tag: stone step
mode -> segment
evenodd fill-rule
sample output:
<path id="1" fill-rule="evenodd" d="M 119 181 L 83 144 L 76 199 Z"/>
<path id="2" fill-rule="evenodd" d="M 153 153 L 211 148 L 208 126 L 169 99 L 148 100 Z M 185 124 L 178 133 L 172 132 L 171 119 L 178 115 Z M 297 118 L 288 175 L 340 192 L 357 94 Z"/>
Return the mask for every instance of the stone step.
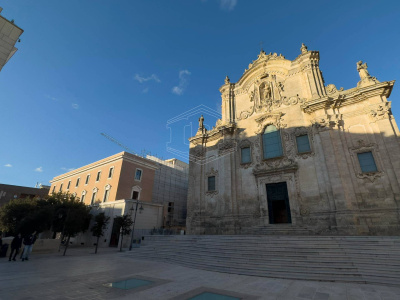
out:
<path id="1" fill-rule="evenodd" d="M 266 255 L 255 257 L 249 257 L 248 255 L 236 254 L 229 254 L 221 252 L 205 252 L 199 253 L 197 252 L 193 254 L 178 250 L 172 251 L 166 251 L 164 250 L 154 251 L 146 249 L 141 252 L 156 253 L 159 255 L 183 256 L 192 255 L 196 258 L 200 259 L 201 257 L 205 257 L 206 259 L 213 258 L 220 258 L 228 260 L 256 261 L 262 263 L 273 262 L 277 261 L 282 262 L 290 261 L 288 262 L 300 262 L 305 261 L 310 264 L 338 264 L 342 263 L 347 264 L 366 264 L 374 266 L 377 265 L 387 268 L 400 268 L 400 259 L 395 260 L 386 258 L 378 260 L 371 260 L 370 258 L 364 259 L 355 257 L 350 259 L 345 256 L 332 257 L 327 255 L 325 256 L 320 255 L 318 256 L 307 256 L 294 254 L 286 256 L 276 256 Z"/>
<path id="2" fill-rule="evenodd" d="M 291 236 L 277 236 L 146 236 L 142 245 L 130 254 L 134 258 L 139 258 L 163 261 L 192 267 L 221 272 L 280 278 L 352 282 L 396 285 L 400 285 L 400 237 L 373 237 Z"/>
<path id="3" fill-rule="evenodd" d="M 258 268 L 261 266 L 268 266 L 268 268 L 275 267 L 281 268 L 286 267 L 290 269 L 313 270 L 342 270 L 340 271 L 349 270 L 363 270 L 364 273 L 373 272 L 370 274 L 388 274 L 392 277 L 396 277 L 400 278 L 399 266 L 382 266 L 378 264 L 361 266 L 357 263 L 351 263 L 345 262 L 332 264 L 328 262 L 323 263 L 319 262 L 301 261 L 293 261 L 275 260 L 265 261 L 249 260 L 227 259 L 220 257 L 204 257 L 204 259 L 197 258 L 197 261 L 207 262 L 207 265 L 222 264 L 229 266 L 231 265 L 251 268 L 251 267 Z M 138 254 L 137 257 L 158 257 L 164 259 L 187 260 L 192 261 L 196 257 L 192 256 L 172 255 L 146 254 Z"/>
<path id="4" fill-rule="evenodd" d="M 190 252 L 195 253 L 198 255 L 205 253 L 211 254 L 216 253 L 222 253 L 225 255 L 239 255 L 242 257 L 246 257 L 256 255 L 260 257 L 288 256 L 289 257 L 291 256 L 300 257 L 300 256 L 309 258 L 328 257 L 336 258 L 337 257 L 348 257 L 352 259 L 357 257 L 367 259 L 386 259 L 388 256 L 396 261 L 400 260 L 400 254 L 386 253 L 381 253 L 371 252 L 365 253 L 354 251 L 356 252 L 349 252 L 337 250 L 338 251 L 328 251 L 320 252 L 316 250 L 311 251 L 311 249 L 296 249 L 296 251 L 290 251 L 294 249 L 262 251 L 256 251 L 253 249 L 241 249 L 229 249 L 217 248 L 213 249 L 203 248 L 197 248 L 193 247 L 189 248 L 183 247 L 153 247 L 148 249 L 152 249 L 167 252 Z"/>
<path id="5" fill-rule="evenodd" d="M 276 278 L 296 279 L 303 280 L 334 281 L 366 283 L 359 274 L 352 274 L 340 272 L 323 271 L 319 272 L 310 272 L 310 270 L 297 270 L 278 268 L 273 269 L 247 268 L 227 267 L 214 264 L 211 265 L 190 260 L 172 259 L 174 258 L 162 259 L 154 257 L 150 260 L 155 260 L 178 264 L 184 266 L 227 273 L 231 273 L 255 276 L 271 277 Z"/>
<path id="6" fill-rule="evenodd" d="M 217 244 L 215 243 L 211 245 L 179 243 L 179 248 L 183 249 L 200 250 L 205 249 L 207 250 L 211 248 L 217 249 L 221 251 L 240 251 L 244 253 L 253 253 L 256 247 L 257 252 L 273 253 L 276 252 L 291 252 L 295 251 L 299 253 L 319 253 L 323 251 L 330 254 L 337 253 L 345 253 L 349 255 L 355 254 L 360 255 L 376 255 L 374 256 L 391 254 L 400 258 L 400 248 L 390 249 L 382 249 L 382 247 L 372 247 L 359 249 L 358 247 L 339 247 L 309 246 L 302 246 L 298 245 L 294 246 L 268 245 L 247 244 L 243 245 Z M 158 243 L 154 242 L 151 247 L 165 248 L 165 249 L 176 246 L 162 243 Z"/>

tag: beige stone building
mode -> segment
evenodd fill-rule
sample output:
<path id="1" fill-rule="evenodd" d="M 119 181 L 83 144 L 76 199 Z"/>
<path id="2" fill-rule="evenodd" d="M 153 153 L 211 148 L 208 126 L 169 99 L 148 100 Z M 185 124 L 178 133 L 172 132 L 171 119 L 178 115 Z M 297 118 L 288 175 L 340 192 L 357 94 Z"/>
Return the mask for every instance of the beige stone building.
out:
<path id="1" fill-rule="evenodd" d="M 163 161 L 149 156 L 145 158 L 126 152 L 122 152 L 58 176 L 51 180 L 50 193 L 67 192 L 74 195 L 87 205 L 92 206 L 92 214 L 103 212 L 112 218 L 125 214 L 131 214 L 134 219 L 134 209 L 138 200 L 139 206 L 144 208 L 136 215 L 135 236 L 140 236 L 140 234 L 149 233 L 151 229 L 156 228 L 175 226 L 185 227 L 187 192 L 188 165 L 175 159 Z M 110 224 L 101 246 L 118 246 L 119 229 Z M 90 244 L 93 242 L 90 232 L 74 240 L 78 243 Z M 171 179 L 171 173 L 181 176 L 183 185 L 178 185 L 177 181 Z M 170 207 L 177 208 L 171 211 Z M 171 220 L 175 221 L 166 223 Z"/>
<path id="2" fill-rule="evenodd" d="M 220 90 L 222 98 L 222 117 L 210 131 L 203 126 L 204 118 L 199 118 L 199 129 L 196 135 L 190 139 L 190 160 L 187 229 L 191 234 L 232 234 L 278 232 L 301 234 L 400 235 L 400 156 L 399 131 L 391 111 L 391 103 L 388 99 L 395 81 L 380 82 L 369 74 L 366 63 L 358 62 L 354 71 L 355 79 L 357 70 L 360 80 L 355 87 L 347 90 L 325 83 L 319 65 L 319 51 L 311 51 L 303 44 L 298 57 L 291 61 L 280 54 L 261 52 L 256 60 L 251 63 L 237 82 L 232 84 L 227 76 Z"/>
<path id="3" fill-rule="evenodd" d="M 1 15 L 2 9 L 0 6 L 0 72 L 4 66 L 15 53 L 18 49 L 15 46 L 16 42 L 19 41 L 19 37 L 24 31 L 16 25 L 15 25 L 13 20 L 8 20 Z"/>

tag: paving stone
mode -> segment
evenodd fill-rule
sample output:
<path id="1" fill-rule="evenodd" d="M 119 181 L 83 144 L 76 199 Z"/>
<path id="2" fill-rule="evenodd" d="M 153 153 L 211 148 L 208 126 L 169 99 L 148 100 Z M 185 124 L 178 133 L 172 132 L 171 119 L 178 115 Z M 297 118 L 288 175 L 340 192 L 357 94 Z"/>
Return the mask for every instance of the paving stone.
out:
<path id="1" fill-rule="evenodd" d="M 330 299 L 330 295 L 326 293 L 324 293 L 316 292 L 313 299 L 316 300 L 326 300 Z"/>
<path id="2" fill-rule="evenodd" d="M 25 299 L 64 299 L 68 300 L 81 299 L 94 299 L 98 300 L 107 299 L 136 299 L 140 300 L 153 299 L 170 299 L 202 287 L 222 290 L 254 296 L 258 299 L 287 299 L 345 300 L 375 299 L 390 300 L 399 299 L 400 291 L 399 287 L 359 284 L 331 283 L 314 281 L 277 279 L 215 272 L 185 267 L 167 263 L 139 259 L 117 252 L 113 249 L 101 249 L 98 255 L 89 254 L 91 249 L 77 249 L 71 248 L 68 256 L 63 257 L 58 254 L 44 255 L 36 254 L 29 264 L 18 262 L 9 265 L 5 260 L 0 259 L 0 269 L 5 271 L 0 273 L 0 298 L 16 300 Z M 151 286 L 146 290 L 120 291 L 106 287 L 102 284 L 137 277 L 144 277 L 153 278 L 162 282 L 159 286 Z"/>

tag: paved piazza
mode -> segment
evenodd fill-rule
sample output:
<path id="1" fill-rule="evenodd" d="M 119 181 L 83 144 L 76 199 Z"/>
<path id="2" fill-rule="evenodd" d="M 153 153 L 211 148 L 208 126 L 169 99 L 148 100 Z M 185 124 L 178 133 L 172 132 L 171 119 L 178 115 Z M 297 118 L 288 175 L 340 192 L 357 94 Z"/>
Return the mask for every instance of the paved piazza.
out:
<path id="1" fill-rule="evenodd" d="M 33 254 L 28 262 L 10 262 L 5 258 L 0 258 L 0 299 L 141 299 L 172 299 L 179 300 L 188 299 L 205 292 L 221 294 L 242 299 L 314 299 L 318 300 L 333 299 L 371 299 L 394 300 L 400 299 L 400 287 L 323 282 L 287 280 L 227 274 L 188 268 L 166 263 L 139 260 L 135 259 L 134 250 L 120 253 L 113 249 L 100 249 L 97 255 L 93 254 L 93 249 L 68 249 L 67 257 L 63 257 L 59 254 Z M 151 281 L 152 284 L 129 290 L 108 287 L 110 283 L 123 281 L 132 278 Z"/>

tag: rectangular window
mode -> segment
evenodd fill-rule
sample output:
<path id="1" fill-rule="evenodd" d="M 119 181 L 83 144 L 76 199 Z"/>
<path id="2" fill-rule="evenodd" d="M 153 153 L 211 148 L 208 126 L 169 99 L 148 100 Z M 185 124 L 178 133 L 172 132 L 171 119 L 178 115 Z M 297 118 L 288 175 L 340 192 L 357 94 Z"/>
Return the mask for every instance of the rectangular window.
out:
<path id="1" fill-rule="evenodd" d="M 79 186 L 80 178 L 77 178 L 76 187 L 78 187 Z"/>
<path id="2" fill-rule="evenodd" d="M 100 170 L 97 174 L 96 181 L 99 181 L 100 179 L 101 172 Z"/>
<path id="3" fill-rule="evenodd" d="M 377 168 L 372 152 L 366 152 L 362 153 L 359 153 L 357 154 L 361 169 L 363 173 L 372 172 L 376 172 L 378 171 Z"/>
<path id="4" fill-rule="evenodd" d="M 103 202 L 107 202 L 108 200 L 109 194 L 109 190 L 105 190 L 104 199 L 103 197 Z"/>
<path id="5" fill-rule="evenodd" d="M 85 183 L 86 186 L 89 182 L 90 176 L 90 175 L 91 174 L 87 175 Z"/>
<path id="6" fill-rule="evenodd" d="M 308 134 L 304 134 L 306 135 L 301 135 L 296 137 L 296 140 L 298 153 L 303 153 L 310 152 L 311 150 L 309 141 Z"/>
<path id="7" fill-rule="evenodd" d="M 59 189 L 60 193 L 62 191 L 63 183 L 62 182 Z"/>
<path id="8" fill-rule="evenodd" d="M 274 158 L 277 157 L 281 157 L 283 154 L 281 139 L 281 136 L 279 131 L 271 131 L 273 132 L 268 132 L 264 133 L 263 138 L 263 149 L 264 159 Z"/>
<path id="9" fill-rule="evenodd" d="M 67 190 L 69 190 L 71 182 L 71 179 L 68 183 L 67 188 Z"/>
<path id="10" fill-rule="evenodd" d="M 208 191 L 215 191 L 215 176 L 209 176 L 208 179 Z"/>
<path id="11" fill-rule="evenodd" d="M 114 168 L 112 166 L 109 170 L 109 173 L 108 178 L 112 178 L 113 174 L 113 172 Z"/>
<path id="12" fill-rule="evenodd" d="M 174 202 L 169 202 L 168 205 L 168 211 L 169 213 L 173 213 L 174 211 Z"/>
<path id="13" fill-rule="evenodd" d="M 137 191 L 133 191 L 132 199 L 137 200 L 138 200 L 139 194 L 139 192 Z"/>
<path id="14" fill-rule="evenodd" d="M 55 193 L 56 185 L 54 185 L 53 188 L 52 193 Z"/>
<path id="15" fill-rule="evenodd" d="M 251 161 L 251 154 L 250 147 L 243 147 L 245 148 L 241 148 L 241 163 L 250 163 Z"/>
<path id="16" fill-rule="evenodd" d="M 81 202 L 84 203 L 85 195 L 86 194 L 82 194 L 81 198 Z"/>
<path id="17" fill-rule="evenodd" d="M 135 180 L 140 181 L 142 176 L 142 170 L 140 169 L 136 169 L 135 176 Z"/>
<path id="18" fill-rule="evenodd" d="M 91 205 L 93 205 L 95 202 L 97 192 L 93 192 L 91 201 Z"/>

